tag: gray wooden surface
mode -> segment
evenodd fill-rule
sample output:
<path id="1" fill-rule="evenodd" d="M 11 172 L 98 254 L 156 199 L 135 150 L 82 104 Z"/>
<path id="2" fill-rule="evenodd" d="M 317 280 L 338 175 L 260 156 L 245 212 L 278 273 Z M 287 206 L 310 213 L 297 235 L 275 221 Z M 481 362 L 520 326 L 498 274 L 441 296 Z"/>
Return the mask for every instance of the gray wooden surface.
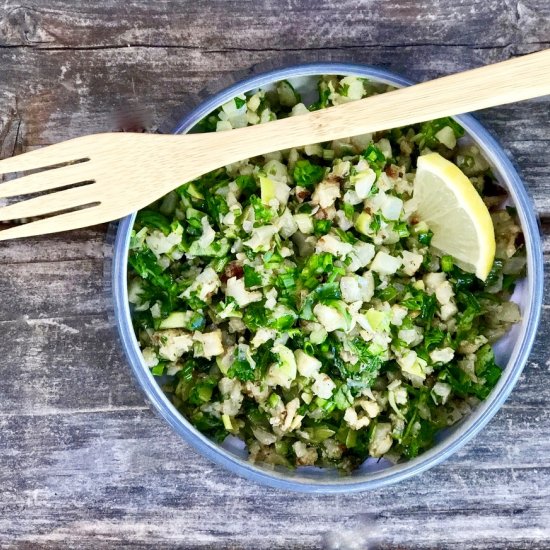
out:
<path id="1" fill-rule="evenodd" d="M 53 236 L 0 244 L 0 547 L 43 548 L 369 548 L 376 544 L 384 548 L 550 548 L 550 395 L 549 372 L 550 305 L 547 298 L 538 339 L 521 380 L 504 407 L 482 433 L 449 461 L 418 477 L 389 488 L 350 496 L 305 496 L 264 488 L 232 475 L 199 456 L 154 415 L 133 382 L 108 319 L 109 303 L 103 292 L 106 226 Z M 173 120 L 207 84 L 261 63 L 276 66 L 288 61 L 351 60 L 383 66 L 419 80 L 550 47 L 550 2 L 546 0 L 367 0 L 237 0 L 98 0 L 91 2 L 60 0 L 1 0 L 0 5 L 0 157 L 86 133 L 138 126 L 154 129 Z M 485 111 L 479 115 L 518 165 L 542 219 L 547 257 L 550 252 L 550 111 L 547 99 Z"/>

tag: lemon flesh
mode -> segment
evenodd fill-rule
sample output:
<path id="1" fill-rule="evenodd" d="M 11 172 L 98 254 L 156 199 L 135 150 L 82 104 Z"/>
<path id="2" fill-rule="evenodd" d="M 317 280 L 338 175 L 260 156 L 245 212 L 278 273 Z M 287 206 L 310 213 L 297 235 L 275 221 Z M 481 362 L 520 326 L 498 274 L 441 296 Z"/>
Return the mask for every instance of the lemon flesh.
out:
<path id="1" fill-rule="evenodd" d="M 454 164 L 437 153 L 431 153 L 418 157 L 413 196 L 419 218 L 427 223 L 433 234 L 431 246 L 439 252 L 453 257 L 457 265 L 467 272 L 475 273 L 479 279 L 485 280 L 493 264 L 495 253 L 495 243 L 494 228 L 488 209 L 467 176 Z"/>

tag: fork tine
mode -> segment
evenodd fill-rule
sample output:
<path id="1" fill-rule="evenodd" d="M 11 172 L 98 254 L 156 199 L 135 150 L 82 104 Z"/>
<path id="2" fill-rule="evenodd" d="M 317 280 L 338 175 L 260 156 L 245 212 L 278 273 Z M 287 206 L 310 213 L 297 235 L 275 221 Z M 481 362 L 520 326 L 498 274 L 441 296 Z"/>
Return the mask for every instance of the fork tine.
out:
<path id="1" fill-rule="evenodd" d="M 33 174 L 15 179 L 5 183 L 0 183 L 0 198 L 5 198 L 45 191 L 72 184 L 76 184 L 86 181 L 94 181 L 90 176 L 90 169 L 86 163 L 80 163 Z"/>
<path id="2" fill-rule="evenodd" d="M 75 139 L 64 142 L 44 147 L 15 156 L 6 158 L 0 161 L 0 175 L 15 172 L 20 172 L 49 167 L 60 164 L 88 158 L 75 142 Z"/>
<path id="3" fill-rule="evenodd" d="M 98 200 L 94 195 L 94 184 L 88 185 L 90 186 L 74 188 L 52 193 L 11 204 L 0 208 L 0 221 L 6 221 L 21 218 L 27 218 L 49 214 L 95 202 Z"/>
<path id="4" fill-rule="evenodd" d="M 27 237 L 65 231 L 98 224 L 111 221 L 112 217 L 102 211 L 101 205 L 97 205 L 81 210 L 66 213 L 35 221 L 9 228 L 4 230 L 0 230 L 0 241 L 11 239 Z"/>

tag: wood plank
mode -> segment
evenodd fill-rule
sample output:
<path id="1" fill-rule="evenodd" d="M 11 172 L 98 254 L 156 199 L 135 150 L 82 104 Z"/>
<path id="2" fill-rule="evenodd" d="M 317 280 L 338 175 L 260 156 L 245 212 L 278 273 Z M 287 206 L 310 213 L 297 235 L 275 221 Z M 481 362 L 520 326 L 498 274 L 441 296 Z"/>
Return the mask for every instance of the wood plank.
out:
<path id="1" fill-rule="evenodd" d="M 32 318 L 47 317 L 70 317 L 101 312 L 104 306 L 104 267 L 103 260 L 79 260 L 78 261 L 35 263 L 30 264 L 24 269 L 18 264 L 4 264 L 3 275 L 0 279 L 0 294 L 11 298 L 9 305 L 0 311 L 0 321 L 15 320 L 29 314 Z M 11 302 L 15 296 L 15 303 Z"/>
<path id="2" fill-rule="evenodd" d="M 38 416 L 50 414 L 68 414 L 73 411 L 98 409 L 144 407 L 144 398 L 136 387 L 118 342 L 116 330 L 105 314 L 93 315 L 78 315 L 76 311 L 73 316 L 67 313 L 62 317 L 33 319 L 26 315 L 15 321 L 0 321 L 3 338 L 0 347 L 0 354 L 3 358 L 3 363 L 10 366 L 8 374 L 0 379 L 0 392 L 3 396 L 0 408 L 0 415 L 27 414 Z"/>
<path id="3" fill-rule="evenodd" d="M 320 3 L 313 0 L 272 2 L 268 0 L 217 0 L 213 1 L 171 0 L 160 2 L 133 0 L 124 3 L 124 7 L 110 0 L 86 3 L 51 0 L 46 4 L 38 0 L 27 0 L 23 6 L 19 0 L 6 0 L 3 7 L 4 15 L 0 24 L 0 44 L 7 46 L 25 45 L 54 48 L 67 47 L 90 48 L 134 44 L 157 45 L 208 50 L 227 49 L 308 49 L 330 44 L 330 48 L 393 46 L 424 44 L 447 45 L 457 44 L 503 47 L 523 43 L 548 42 L 550 27 L 550 7 L 544 0 L 517 2 L 462 0 L 458 2 L 433 2 L 429 0 L 397 0 L 372 4 L 367 0 L 342 0 L 336 4 L 330 2 Z"/>

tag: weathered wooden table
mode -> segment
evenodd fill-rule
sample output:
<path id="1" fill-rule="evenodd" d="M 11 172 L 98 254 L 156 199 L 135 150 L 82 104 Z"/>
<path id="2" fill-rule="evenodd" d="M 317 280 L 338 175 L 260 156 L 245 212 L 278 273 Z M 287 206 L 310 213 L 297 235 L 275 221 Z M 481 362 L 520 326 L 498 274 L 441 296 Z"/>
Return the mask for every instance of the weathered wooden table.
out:
<path id="1" fill-rule="evenodd" d="M 109 304 L 103 292 L 106 226 L 41 238 L 0 243 L 0 547 L 97 548 L 229 547 L 234 548 L 368 548 L 370 540 L 389 548 L 550 548 L 550 393 L 549 368 L 550 309 L 546 303 L 537 343 L 520 381 L 506 405 L 482 433 L 455 456 L 430 472 L 390 488 L 348 496 L 303 496 L 264 488 L 232 475 L 199 456 L 154 415 L 133 382 L 108 319 Z M 3 0 L 0 4 L 0 157 L 79 135 L 138 125 L 153 129 L 171 122 L 208 82 L 268 61 L 275 66 L 291 61 L 352 60 L 387 67 L 419 81 L 550 46 L 550 2 L 546 0 L 394 0 L 390 1 L 238 0 L 99 0 L 92 2 L 61 0 Z M 519 167 L 542 220 L 547 253 L 550 249 L 550 111 L 548 99 L 493 109 L 478 114 Z"/>

